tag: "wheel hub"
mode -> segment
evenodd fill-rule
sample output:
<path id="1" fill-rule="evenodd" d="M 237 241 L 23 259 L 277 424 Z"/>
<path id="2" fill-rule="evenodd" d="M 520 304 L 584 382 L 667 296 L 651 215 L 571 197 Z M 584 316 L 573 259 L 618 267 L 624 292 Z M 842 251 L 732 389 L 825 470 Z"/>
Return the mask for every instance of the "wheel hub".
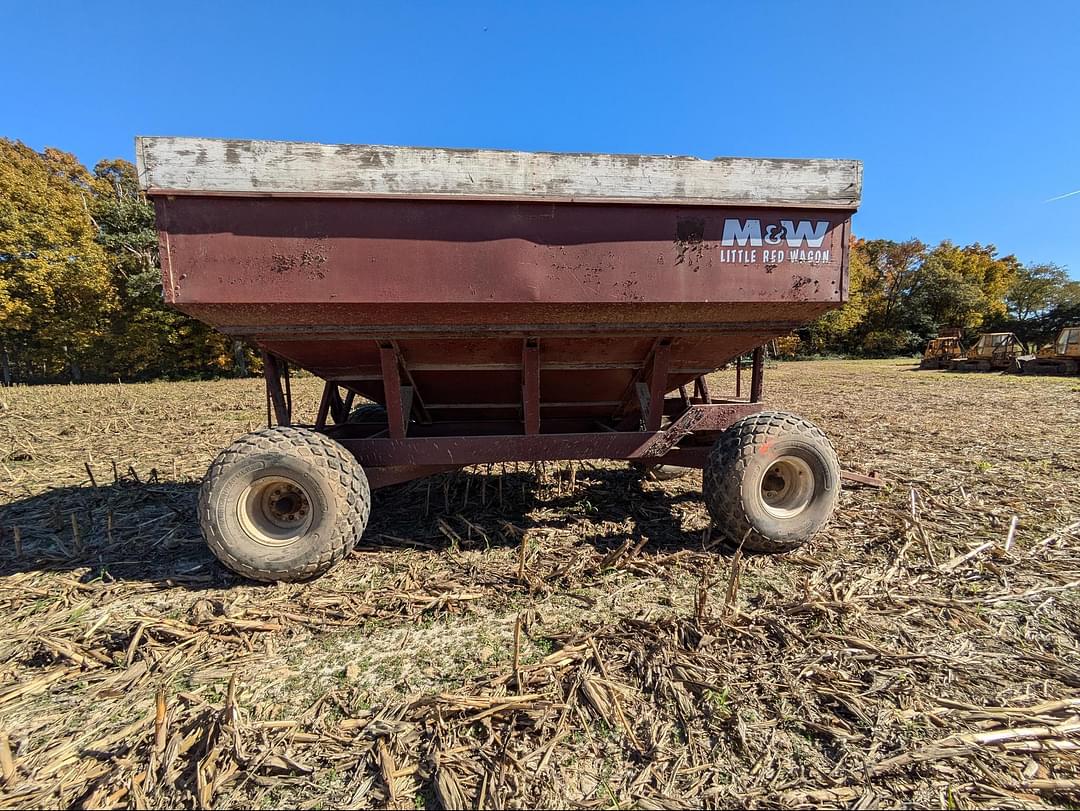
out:
<path id="1" fill-rule="evenodd" d="M 294 480 L 281 476 L 265 476 L 251 483 L 242 494 L 237 505 L 237 517 L 245 532 L 255 541 L 266 546 L 278 547 L 290 545 L 300 539 L 310 528 L 312 521 L 312 507 L 310 497 L 305 489 Z"/>
<path id="2" fill-rule="evenodd" d="M 761 493 L 764 509 L 772 516 L 778 518 L 794 518 L 805 510 L 811 502 L 814 492 L 814 475 L 808 463 L 797 456 L 785 456 L 777 459 L 766 471 L 761 481 Z"/>

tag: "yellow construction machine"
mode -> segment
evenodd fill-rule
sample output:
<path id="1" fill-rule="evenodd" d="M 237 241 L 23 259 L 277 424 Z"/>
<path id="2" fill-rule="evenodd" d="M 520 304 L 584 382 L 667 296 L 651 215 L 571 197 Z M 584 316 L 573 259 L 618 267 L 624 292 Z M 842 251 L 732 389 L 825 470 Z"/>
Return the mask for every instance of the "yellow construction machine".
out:
<path id="1" fill-rule="evenodd" d="M 1016 360 L 1023 350 L 1023 346 L 1013 333 L 1000 332 L 1002 333 L 983 333 L 967 352 L 951 360 L 948 368 L 952 371 L 991 371 L 995 370 L 1006 371 L 1014 368 Z"/>
<path id="2" fill-rule="evenodd" d="M 960 329 L 940 329 L 937 337 L 929 341 L 919 365 L 921 369 L 944 369 L 948 368 L 952 360 L 963 355 L 964 350 L 960 342 Z"/>
<path id="3" fill-rule="evenodd" d="M 1054 342 L 1041 350 L 1035 356 L 1021 356 L 1016 359 L 1017 371 L 1023 374 L 1040 375 L 1080 375 L 1080 326 L 1070 326 L 1062 329 Z"/>

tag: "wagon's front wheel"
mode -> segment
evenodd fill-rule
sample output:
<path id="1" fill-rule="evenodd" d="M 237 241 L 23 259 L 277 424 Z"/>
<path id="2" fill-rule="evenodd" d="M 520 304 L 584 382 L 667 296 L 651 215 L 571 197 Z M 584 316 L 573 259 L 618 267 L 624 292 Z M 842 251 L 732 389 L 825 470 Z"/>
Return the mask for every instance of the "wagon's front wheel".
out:
<path id="1" fill-rule="evenodd" d="M 365 529 L 371 505 L 368 481 L 358 461 L 340 445 L 324 435 L 296 427 L 277 427 L 246 434 L 221 453 L 210 467 L 199 491 L 199 519 L 206 543 L 224 565 L 247 578 L 270 581 L 296 581 L 321 575 L 351 551 Z"/>
<path id="2" fill-rule="evenodd" d="M 750 551 L 771 553 L 790 551 L 805 543 L 824 526 L 834 511 L 840 492 L 840 469 L 836 453 L 825 434 L 805 419 L 781 412 L 761 412 L 740 419 L 727 429 L 714 446 L 703 472 L 703 496 L 716 528 L 730 544 Z"/>

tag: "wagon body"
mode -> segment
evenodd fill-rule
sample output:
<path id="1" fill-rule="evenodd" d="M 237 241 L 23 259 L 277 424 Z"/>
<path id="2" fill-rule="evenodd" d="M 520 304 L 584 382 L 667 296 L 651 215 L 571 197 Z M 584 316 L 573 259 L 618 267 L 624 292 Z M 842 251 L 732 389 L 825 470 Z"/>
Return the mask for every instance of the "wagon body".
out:
<path id="1" fill-rule="evenodd" d="M 281 425 L 295 424 L 287 369 L 304 368 L 327 381 L 312 428 L 356 456 L 373 488 L 481 462 L 611 458 L 643 463 L 704 466 L 708 445 L 735 420 L 762 410 L 762 346 L 847 301 L 849 221 L 861 198 L 861 164 L 856 161 L 724 159 L 374 147 L 154 137 L 136 142 L 140 181 L 156 208 L 165 299 L 173 306 L 263 351 L 271 416 Z M 723 399 L 710 392 L 703 376 L 753 350 L 749 396 Z M 353 416 L 358 397 L 385 406 L 382 416 Z"/>
<path id="2" fill-rule="evenodd" d="M 838 212 L 799 212 L 788 215 L 829 224 L 819 252 L 832 256 L 827 263 L 720 263 L 722 224 L 730 218 L 775 220 L 767 211 L 651 206 L 620 207 L 583 204 L 459 203 L 440 201 L 227 199 L 192 197 L 158 200 L 160 222 L 166 225 L 169 303 L 227 333 L 243 337 L 298 366 L 382 401 L 379 341 L 395 341 L 433 418 L 440 419 L 464 413 L 481 418 L 513 418 L 520 409 L 521 342 L 526 336 L 541 341 L 541 417 L 607 416 L 616 406 L 658 337 L 670 339 L 669 391 L 810 320 L 844 301 L 846 217 Z M 704 231 L 702 242 L 681 244 L 675 235 L 686 226 Z M 219 231 L 225 221 L 237 231 Z"/>
<path id="3" fill-rule="evenodd" d="M 523 339 L 538 345 L 540 431 L 561 431 L 560 420 L 593 420 L 638 407 L 634 387 L 659 340 L 669 347 L 664 391 L 671 391 L 846 301 L 849 222 L 859 196 L 860 166 L 854 161 L 709 161 L 622 156 L 588 156 L 147 138 L 139 140 L 140 175 L 157 208 L 165 297 L 169 304 L 229 334 L 245 338 L 274 355 L 376 401 L 385 401 L 380 347 L 393 345 L 431 421 L 522 421 Z"/>

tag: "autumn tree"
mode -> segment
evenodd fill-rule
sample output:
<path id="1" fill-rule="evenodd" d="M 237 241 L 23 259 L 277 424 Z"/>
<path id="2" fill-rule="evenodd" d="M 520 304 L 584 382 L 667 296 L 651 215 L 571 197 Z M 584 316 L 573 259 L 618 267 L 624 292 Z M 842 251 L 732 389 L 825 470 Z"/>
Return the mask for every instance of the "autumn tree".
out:
<path id="1" fill-rule="evenodd" d="M 900 242 L 879 239 L 862 241 L 861 246 L 866 258 L 866 274 L 863 284 L 866 312 L 855 332 L 858 345 L 870 354 L 889 354 L 908 351 L 919 341 L 919 336 L 907 329 L 905 323 L 905 302 L 927 251 L 926 245 L 916 239 Z"/>
<path id="2" fill-rule="evenodd" d="M 804 343 L 815 352 L 827 348 L 877 355 L 918 352 L 942 327 L 958 327 L 969 334 L 1000 325 L 1010 312 L 1009 295 L 1017 296 L 1017 281 L 1023 278 L 1023 268 L 1014 256 L 999 256 L 994 246 L 976 243 L 962 247 L 945 240 L 932 248 L 915 239 L 902 242 L 887 240 L 852 240 L 850 256 L 850 301 L 844 308 L 825 315 L 804 331 Z"/>
<path id="3" fill-rule="evenodd" d="M 92 349 L 108 330 L 109 317 L 117 305 L 104 249 L 97 241 L 97 231 L 90 213 L 95 191 L 94 179 L 73 156 L 50 148 L 40 154 L 19 142 L 0 138 L 0 344 L 8 374 L 12 367 L 24 376 L 82 378 L 83 369 L 93 365 Z"/>
<path id="4" fill-rule="evenodd" d="M 73 156 L 51 148 L 39 153 L 18 142 L 0 139 L 0 358 L 3 362 L 4 381 L 137 379 L 222 375 L 253 365 L 251 350 L 163 304 L 153 206 L 141 195 L 134 166 L 123 160 L 100 161 L 91 174 Z"/>
<path id="5" fill-rule="evenodd" d="M 848 276 L 848 301 L 843 307 L 828 312 L 798 332 L 803 350 L 815 353 L 834 351 L 857 352 L 856 338 L 857 330 L 866 318 L 867 310 L 865 288 L 870 271 L 869 260 L 864 241 L 852 236 L 850 242 Z"/>
<path id="6" fill-rule="evenodd" d="M 955 327 L 971 332 L 999 319 L 1006 313 L 1005 298 L 1021 266 L 1014 256 L 999 257 L 994 246 L 975 244 L 961 247 L 945 240 L 927 253 L 913 278 L 905 304 L 907 328 L 922 335 L 929 335 L 942 326 Z"/>

